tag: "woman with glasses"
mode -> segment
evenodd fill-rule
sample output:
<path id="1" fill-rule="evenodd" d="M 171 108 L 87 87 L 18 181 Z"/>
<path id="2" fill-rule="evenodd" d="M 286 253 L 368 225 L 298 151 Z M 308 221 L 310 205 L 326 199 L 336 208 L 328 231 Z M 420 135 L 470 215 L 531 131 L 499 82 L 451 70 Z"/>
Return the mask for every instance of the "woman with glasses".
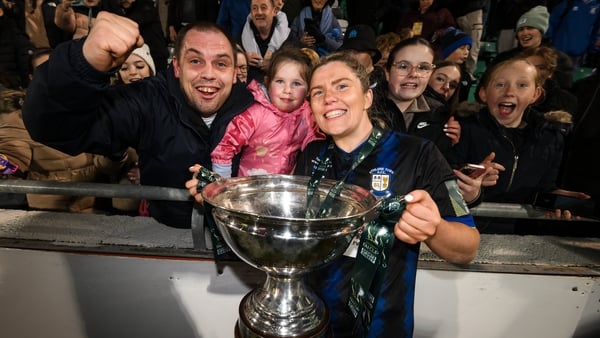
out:
<path id="1" fill-rule="evenodd" d="M 373 115 L 374 120 L 385 127 L 426 138 L 434 142 L 443 154 L 447 154 L 452 145 L 452 139 L 447 133 L 447 123 L 450 117 L 449 110 L 445 104 L 424 94 L 435 66 L 433 63 L 435 52 L 428 41 L 419 37 L 414 37 L 402 41 L 393 48 L 385 65 L 387 84 L 387 90 L 386 97 L 380 98 Z"/>
<path id="2" fill-rule="evenodd" d="M 377 104 L 374 114 L 373 119 L 385 127 L 404 132 L 431 140 L 448 160 L 450 158 L 453 145 L 459 142 L 461 131 L 460 124 L 451 116 L 450 111 L 446 103 L 424 94 L 436 66 L 433 62 L 435 53 L 430 43 L 422 38 L 414 37 L 402 41 L 395 46 L 390 53 L 385 67 L 387 80 L 387 97 Z M 455 170 L 458 180 L 458 186 L 462 195 L 469 205 L 473 206 L 480 202 L 480 191 L 483 177 L 471 178 Z"/>
<path id="3" fill-rule="evenodd" d="M 248 71 L 248 62 L 245 50 L 240 44 L 236 44 L 236 76 L 239 81 L 243 83 L 247 83 Z"/>

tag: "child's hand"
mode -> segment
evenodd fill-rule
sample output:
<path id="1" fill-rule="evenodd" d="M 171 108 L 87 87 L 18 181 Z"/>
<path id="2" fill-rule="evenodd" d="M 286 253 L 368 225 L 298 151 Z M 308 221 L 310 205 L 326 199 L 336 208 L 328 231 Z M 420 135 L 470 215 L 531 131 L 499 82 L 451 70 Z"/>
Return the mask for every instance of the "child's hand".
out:
<path id="1" fill-rule="evenodd" d="M 496 185 L 499 178 L 499 173 L 505 171 L 505 167 L 498 163 L 493 161 L 495 157 L 495 153 L 491 152 L 480 164 L 484 165 L 487 168 L 492 168 L 492 170 L 488 170 L 484 176 L 482 182 L 482 186 L 486 187 L 487 186 L 492 186 Z"/>
<path id="2" fill-rule="evenodd" d="M 454 145 L 458 143 L 460 139 L 461 131 L 461 127 L 459 122 L 455 120 L 453 116 L 452 115 L 444 126 L 444 131 L 446 136 L 451 139 L 452 145 Z"/>
<path id="3" fill-rule="evenodd" d="M 135 163 L 127 172 L 127 176 L 129 181 L 134 184 L 139 185 L 140 183 L 140 172 L 139 167 L 137 162 L 135 162 Z"/>
<path id="4" fill-rule="evenodd" d="M 582 217 L 573 214 L 570 210 L 556 209 L 552 211 L 547 211 L 545 214 L 545 218 L 555 220 L 564 220 L 568 221 L 575 220 L 580 220 L 581 218 Z"/>
<path id="5" fill-rule="evenodd" d="M 457 177 L 457 184 L 462 195 L 464 199 L 468 204 L 473 202 L 480 196 L 482 187 L 482 183 L 484 179 L 493 169 L 491 166 L 487 166 L 486 171 L 482 174 L 475 178 L 469 176 L 463 173 L 459 170 L 454 169 L 453 171 Z"/>
<path id="6" fill-rule="evenodd" d="M 575 214 L 573 211 L 565 209 L 554 209 L 554 210 L 546 212 L 545 217 L 549 219 L 568 220 L 566 221 L 575 220 L 580 220 L 581 216 Z M 552 191 L 553 194 L 560 195 L 583 200 L 587 200 L 591 199 L 591 196 L 585 193 L 581 192 L 562 189 L 559 188 Z"/>

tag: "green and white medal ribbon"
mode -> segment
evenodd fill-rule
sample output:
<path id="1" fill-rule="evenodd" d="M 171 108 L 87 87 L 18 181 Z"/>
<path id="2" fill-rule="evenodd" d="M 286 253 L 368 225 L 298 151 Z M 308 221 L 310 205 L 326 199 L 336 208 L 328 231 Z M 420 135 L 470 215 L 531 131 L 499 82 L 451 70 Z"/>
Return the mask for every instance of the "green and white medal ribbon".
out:
<path id="1" fill-rule="evenodd" d="M 362 233 L 352 272 L 350 294 L 347 303 L 353 316 L 356 320 L 353 331 L 357 334 L 361 333 L 365 338 L 369 331 L 375 305 L 378 299 L 381 287 L 388 265 L 389 254 L 394 242 L 393 228 L 400 217 L 405 207 L 404 196 L 400 196 L 387 199 L 383 202 L 378 218 L 368 223 Z"/>
<path id="2" fill-rule="evenodd" d="M 355 319 L 355 332 L 362 332 L 365 337 L 367 336 L 381 287 L 387 269 L 390 252 L 394 243 L 394 227 L 400 218 L 405 207 L 404 196 L 397 196 L 384 200 L 378 218 L 368 223 L 360 236 L 360 243 L 352 271 L 352 276 L 350 280 L 350 294 L 348 298 L 348 306 Z"/>
<path id="3" fill-rule="evenodd" d="M 212 213 L 212 206 L 204 205 L 205 211 L 206 223 L 210 233 L 213 246 L 213 254 L 216 261 L 220 261 L 221 257 L 232 250 L 225 242 L 216 225 Z M 201 167 L 199 171 L 195 175 L 199 182 L 197 186 L 197 191 L 199 192 L 207 185 L 218 180 L 221 176 L 212 172 L 204 167 Z"/>

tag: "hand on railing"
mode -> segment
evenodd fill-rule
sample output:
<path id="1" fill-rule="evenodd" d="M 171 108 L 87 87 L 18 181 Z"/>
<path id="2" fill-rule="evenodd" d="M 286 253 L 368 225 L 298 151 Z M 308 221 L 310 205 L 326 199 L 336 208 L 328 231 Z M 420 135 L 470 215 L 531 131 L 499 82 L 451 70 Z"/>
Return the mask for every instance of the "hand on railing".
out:
<path id="1" fill-rule="evenodd" d="M 573 191 L 562 189 L 556 189 L 550 192 L 542 193 L 537 194 L 533 203 L 534 207 L 546 209 L 545 218 L 549 219 L 564 220 L 570 221 L 573 220 L 581 220 L 582 216 L 591 216 L 589 215 L 584 215 L 588 212 L 593 213 L 593 203 L 591 200 L 591 196 L 582 192 Z"/>

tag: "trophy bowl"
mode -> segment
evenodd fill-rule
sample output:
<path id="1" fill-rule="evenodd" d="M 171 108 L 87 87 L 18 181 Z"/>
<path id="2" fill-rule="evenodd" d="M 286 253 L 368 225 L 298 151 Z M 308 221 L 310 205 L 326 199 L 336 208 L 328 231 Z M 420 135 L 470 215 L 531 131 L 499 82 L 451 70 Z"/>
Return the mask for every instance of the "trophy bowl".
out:
<path id="1" fill-rule="evenodd" d="M 345 184 L 329 206 L 329 212 L 323 217 L 307 217 L 309 207 L 318 209 L 336 181 L 323 179 L 314 191 L 311 203 L 307 203 L 309 177 L 285 175 L 263 175 L 222 179 L 204 186 L 201 193 L 205 204 L 210 205 L 215 222 L 224 240 L 236 255 L 248 264 L 266 272 L 267 277 L 264 285 L 253 290 L 242 299 L 239 310 L 239 318 L 235 332 L 235 337 L 329 337 L 329 316 L 327 306 L 304 282 L 303 275 L 328 263 L 343 253 L 359 229 L 378 214 L 379 200 L 367 190 L 355 185 Z"/>

